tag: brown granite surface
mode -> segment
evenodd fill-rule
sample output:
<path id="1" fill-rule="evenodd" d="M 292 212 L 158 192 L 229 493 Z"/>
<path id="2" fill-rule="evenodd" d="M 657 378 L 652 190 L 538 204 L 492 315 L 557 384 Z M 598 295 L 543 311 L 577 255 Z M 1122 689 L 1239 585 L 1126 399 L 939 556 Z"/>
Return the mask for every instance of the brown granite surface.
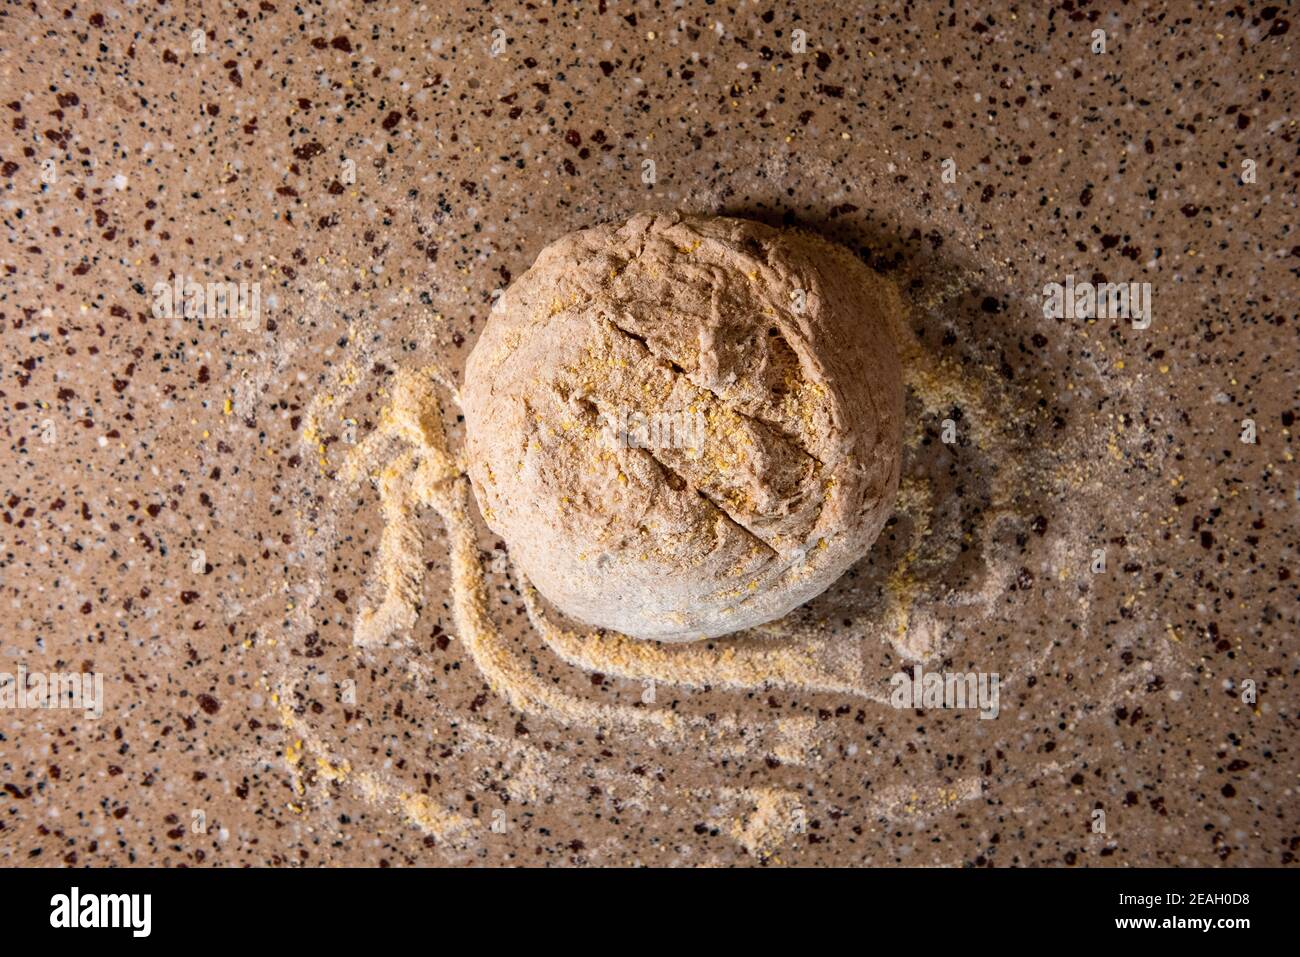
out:
<path id="1" fill-rule="evenodd" d="M 0 671 L 101 673 L 104 710 L 0 710 L 0 862 L 9 865 L 617 864 L 1283 865 L 1296 858 L 1296 509 L 1297 79 L 1295 11 L 1289 4 L 903 4 L 721 2 L 452 4 L 33 3 L 0 9 L 0 410 Z M 860 568 L 777 631 L 695 647 L 692 662 L 802 640 L 849 655 L 862 686 L 834 691 L 789 682 L 657 681 L 575 665 L 539 639 L 501 546 L 479 529 L 503 656 L 573 705 L 565 715 L 517 708 L 484 678 L 451 616 L 443 525 L 429 512 L 419 621 L 385 647 L 357 648 L 353 620 L 377 592 L 371 577 L 382 521 L 374 486 L 338 484 L 348 447 L 373 433 L 403 371 L 438 362 L 457 375 L 498 290 L 562 232 L 643 209 L 721 212 L 807 226 L 845 243 L 905 288 L 919 341 L 907 505 Z M 889 676 L 920 663 L 926 670 L 1000 673 L 1000 714 L 888 707 Z M 1082 280 L 1151 283 L 1151 323 L 1043 317 L 1044 285 Z M 155 288 L 176 278 L 257 284 L 254 317 L 168 315 Z M 668 708 L 700 735 L 658 737 L 581 719 L 601 705 L 632 715 Z"/>

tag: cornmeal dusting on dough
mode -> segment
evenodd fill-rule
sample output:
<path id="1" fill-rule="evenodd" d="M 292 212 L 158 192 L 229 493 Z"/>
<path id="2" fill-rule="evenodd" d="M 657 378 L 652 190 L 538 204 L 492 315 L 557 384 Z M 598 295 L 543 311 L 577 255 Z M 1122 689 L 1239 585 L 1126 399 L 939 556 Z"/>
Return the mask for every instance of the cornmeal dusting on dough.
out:
<path id="1" fill-rule="evenodd" d="M 897 289 L 846 250 L 810 233 L 724 217 L 644 214 L 560 237 L 504 291 L 466 364 L 464 394 L 468 471 L 488 525 L 508 543 L 513 560 L 545 598 L 574 619 L 640 638 L 687 641 L 724 635 L 778 618 L 821 592 L 865 554 L 890 515 L 900 467 L 903 386 L 893 333 L 904 309 Z M 648 440 L 628 417 L 660 424 Z"/>

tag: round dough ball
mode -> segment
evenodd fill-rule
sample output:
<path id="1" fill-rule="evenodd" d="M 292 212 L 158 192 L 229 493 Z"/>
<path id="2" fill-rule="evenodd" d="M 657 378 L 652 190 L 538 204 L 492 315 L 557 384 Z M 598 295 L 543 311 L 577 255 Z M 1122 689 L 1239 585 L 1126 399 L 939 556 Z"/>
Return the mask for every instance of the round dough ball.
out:
<path id="1" fill-rule="evenodd" d="M 892 325 L 902 314 L 898 292 L 846 250 L 814 235 L 732 218 L 642 213 L 627 221 L 574 232 L 550 244 L 500 298 L 468 360 L 462 393 L 470 476 L 485 522 L 507 543 L 512 559 L 547 600 L 574 619 L 642 638 L 679 642 L 716 636 L 776 619 L 818 594 L 867 552 L 891 513 L 899 476 L 903 390 Z"/>

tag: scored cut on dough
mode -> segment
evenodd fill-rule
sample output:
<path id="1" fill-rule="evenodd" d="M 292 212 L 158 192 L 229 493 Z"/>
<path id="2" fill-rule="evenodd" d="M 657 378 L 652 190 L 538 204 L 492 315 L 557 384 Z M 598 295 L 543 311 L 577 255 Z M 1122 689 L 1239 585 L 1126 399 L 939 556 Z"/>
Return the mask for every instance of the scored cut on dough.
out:
<path id="1" fill-rule="evenodd" d="M 526 577 L 559 610 L 585 623 L 642 638 L 677 641 L 717 636 L 774 620 L 822 591 L 869 550 L 891 512 L 900 468 L 903 388 L 893 332 L 903 306 L 895 288 L 845 249 L 813 234 L 734 218 L 649 213 L 565 235 L 548 246 L 499 299 L 467 362 L 462 398 L 467 428 L 468 470 L 481 512 Z M 670 441 L 628 443 L 619 430 L 630 414 L 648 421 L 704 426 L 683 448 L 680 431 L 663 433 Z"/>

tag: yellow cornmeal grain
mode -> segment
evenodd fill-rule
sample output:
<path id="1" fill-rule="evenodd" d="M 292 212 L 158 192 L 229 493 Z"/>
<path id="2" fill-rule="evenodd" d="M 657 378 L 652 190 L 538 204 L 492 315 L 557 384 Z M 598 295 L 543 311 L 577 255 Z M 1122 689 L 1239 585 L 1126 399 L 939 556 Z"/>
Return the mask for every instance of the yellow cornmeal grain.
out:
<path id="1" fill-rule="evenodd" d="M 807 829 L 806 815 L 797 795 L 791 791 L 774 788 L 764 788 L 755 790 L 755 802 L 753 811 L 746 817 L 737 819 L 731 824 L 730 833 L 748 852 L 761 860 L 769 859 L 791 835 L 802 833 Z"/>
<path id="2" fill-rule="evenodd" d="M 452 841 L 481 826 L 480 821 L 439 807 L 429 795 L 400 792 L 378 775 L 370 772 L 354 773 L 347 761 L 335 762 L 320 756 L 315 762 L 318 776 L 327 782 L 350 783 L 356 786 L 364 798 L 371 803 L 396 811 L 427 834 L 441 841 Z M 289 731 L 300 736 L 295 743 L 295 760 L 288 762 L 295 770 L 294 791 L 301 796 L 307 793 L 298 769 L 302 753 L 305 749 L 323 753 L 327 750 L 308 724 L 296 716 L 286 704 L 281 703 L 279 708 L 282 725 Z M 278 698 L 287 699 L 291 697 L 289 688 Z M 303 813 L 302 805 L 294 805 L 295 813 Z"/>

